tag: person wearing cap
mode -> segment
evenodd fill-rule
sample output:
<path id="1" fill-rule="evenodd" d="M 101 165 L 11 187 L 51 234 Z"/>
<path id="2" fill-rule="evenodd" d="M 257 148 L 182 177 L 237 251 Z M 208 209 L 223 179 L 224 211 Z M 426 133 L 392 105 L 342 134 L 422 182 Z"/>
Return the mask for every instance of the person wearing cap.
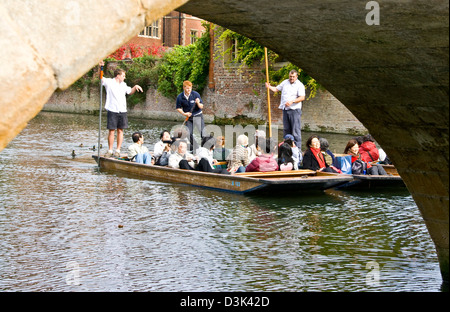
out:
<path id="1" fill-rule="evenodd" d="M 293 135 L 296 146 L 300 147 L 302 146 L 301 127 L 302 103 L 305 99 L 305 86 L 298 79 L 298 71 L 292 70 L 289 74 L 289 79 L 284 80 L 282 83 L 275 87 L 271 86 L 270 83 L 266 82 L 266 88 L 274 92 L 281 91 L 281 97 L 279 109 L 283 109 L 283 121 L 284 135 L 289 134 Z"/>

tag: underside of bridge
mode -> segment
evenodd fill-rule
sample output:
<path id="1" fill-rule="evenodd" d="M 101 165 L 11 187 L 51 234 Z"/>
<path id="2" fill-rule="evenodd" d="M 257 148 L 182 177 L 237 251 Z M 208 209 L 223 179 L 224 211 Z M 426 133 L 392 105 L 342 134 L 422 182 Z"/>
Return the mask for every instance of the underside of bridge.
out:
<path id="1" fill-rule="evenodd" d="M 393 1 L 380 0 L 378 13 L 375 6 L 366 7 L 367 1 L 341 0 L 279 0 L 191 0 L 179 9 L 247 36 L 281 55 L 307 72 L 344 104 L 366 127 L 387 153 L 405 181 L 423 216 L 436 247 L 444 279 L 448 281 L 449 233 L 449 32 L 449 2 L 442 0 Z M 375 20 L 379 12 L 379 25 L 368 25 Z"/>
<path id="2" fill-rule="evenodd" d="M 249 37 L 277 52 L 306 71 L 343 103 L 365 126 L 389 155 L 406 183 L 420 210 L 435 244 L 444 280 L 449 280 L 449 94 L 449 0 L 381 0 L 377 1 L 333 0 L 150 0 L 94 1 L 74 0 L 68 1 L 46 0 L 3 0 L 0 4 L 0 43 L 3 67 L 0 73 L 0 151 L 12 140 L 41 109 L 55 90 L 65 89 L 102 59 L 128 41 L 153 21 L 181 5 L 180 10 L 233 30 Z M 367 25 L 376 22 L 379 15 L 379 25 Z"/>

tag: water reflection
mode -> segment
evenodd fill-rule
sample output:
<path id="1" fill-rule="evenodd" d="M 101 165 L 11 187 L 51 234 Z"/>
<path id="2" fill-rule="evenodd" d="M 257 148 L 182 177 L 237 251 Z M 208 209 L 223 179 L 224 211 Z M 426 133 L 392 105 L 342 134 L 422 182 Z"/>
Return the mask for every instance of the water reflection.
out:
<path id="1" fill-rule="evenodd" d="M 246 197 L 170 183 L 146 180 L 98 171 L 88 148 L 97 143 L 96 117 L 42 113 L 0 154 L 0 289 L 7 291 L 438 291 L 442 283 L 434 248 L 418 209 L 409 194 L 405 191 L 377 194 L 356 192 L 328 191 L 320 195 L 271 197 L 256 196 Z M 160 131 L 171 124 L 139 121 L 128 131 L 147 129 L 148 143 L 156 142 Z M 78 156 L 74 159 L 69 155 L 76 148 Z"/>

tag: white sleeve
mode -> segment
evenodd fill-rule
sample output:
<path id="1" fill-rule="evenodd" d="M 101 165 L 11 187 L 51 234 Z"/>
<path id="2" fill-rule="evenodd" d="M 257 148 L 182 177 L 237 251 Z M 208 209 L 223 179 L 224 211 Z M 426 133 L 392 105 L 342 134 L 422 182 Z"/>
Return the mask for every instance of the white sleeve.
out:
<path id="1" fill-rule="evenodd" d="M 276 88 L 277 89 L 280 91 L 282 91 L 282 90 L 284 86 L 285 81 L 283 81 L 283 82 L 279 84 Z"/>
<path id="2" fill-rule="evenodd" d="M 301 83 L 298 90 L 298 97 L 303 96 L 307 95 L 306 94 L 305 89 L 305 87 L 303 83 Z"/>

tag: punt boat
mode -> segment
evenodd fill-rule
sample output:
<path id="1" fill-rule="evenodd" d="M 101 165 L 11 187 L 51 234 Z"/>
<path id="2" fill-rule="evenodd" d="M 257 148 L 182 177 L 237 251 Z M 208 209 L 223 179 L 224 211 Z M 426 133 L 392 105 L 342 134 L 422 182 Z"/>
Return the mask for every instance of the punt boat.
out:
<path id="1" fill-rule="evenodd" d="M 100 169 L 109 172 L 119 172 L 150 179 L 184 184 L 188 185 L 240 194 L 253 194 L 278 195 L 282 193 L 321 191 L 341 185 L 350 182 L 354 178 L 350 175 L 324 173 L 308 170 L 265 172 L 257 172 L 239 173 L 230 175 L 169 168 L 169 167 L 139 164 L 118 158 L 111 158 L 99 157 L 93 154 L 93 157 L 98 164 Z"/>
<path id="2" fill-rule="evenodd" d="M 405 188 L 406 186 L 404 182 L 393 165 L 382 165 L 388 175 L 353 175 L 353 180 L 347 183 L 339 185 L 335 188 L 339 189 L 349 189 L 368 190 L 378 188 Z"/>

